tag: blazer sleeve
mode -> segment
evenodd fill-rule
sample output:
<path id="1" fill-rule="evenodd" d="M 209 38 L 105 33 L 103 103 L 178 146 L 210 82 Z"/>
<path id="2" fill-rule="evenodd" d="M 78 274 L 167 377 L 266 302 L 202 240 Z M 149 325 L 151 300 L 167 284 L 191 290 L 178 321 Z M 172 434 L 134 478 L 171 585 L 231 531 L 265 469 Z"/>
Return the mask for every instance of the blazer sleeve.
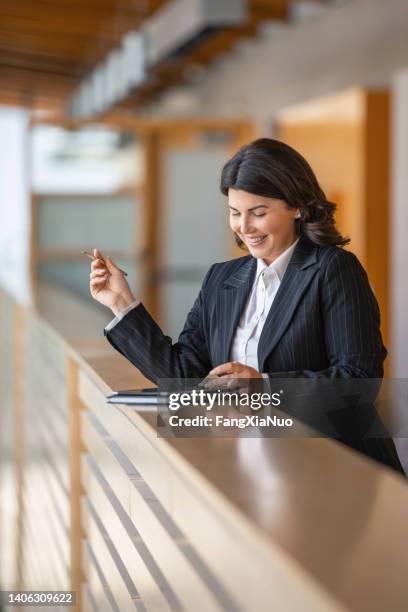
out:
<path id="1" fill-rule="evenodd" d="M 324 330 L 325 347 L 330 367 L 320 371 L 302 370 L 268 373 L 270 378 L 316 378 L 320 377 L 333 378 L 383 378 L 383 365 L 387 352 L 383 344 L 380 329 L 380 314 L 378 304 L 370 285 L 365 271 L 355 255 L 349 252 L 337 249 L 328 263 L 322 280 L 321 291 L 321 299 Z"/>
<path id="2" fill-rule="evenodd" d="M 156 383 L 161 379 L 188 378 L 203 378 L 211 369 L 211 365 L 207 343 L 205 338 L 203 322 L 204 298 L 204 293 L 214 266 L 212 266 L 207 273 L 199 294 L 187 317 L 184 327 L 177 342 L 173 344 L 172 339 L 164 333 L 141 303 L 127 314 L 109 331 L 105 330 L 105 335 L 112 346 L 138 368 L 147 378 Z"/>

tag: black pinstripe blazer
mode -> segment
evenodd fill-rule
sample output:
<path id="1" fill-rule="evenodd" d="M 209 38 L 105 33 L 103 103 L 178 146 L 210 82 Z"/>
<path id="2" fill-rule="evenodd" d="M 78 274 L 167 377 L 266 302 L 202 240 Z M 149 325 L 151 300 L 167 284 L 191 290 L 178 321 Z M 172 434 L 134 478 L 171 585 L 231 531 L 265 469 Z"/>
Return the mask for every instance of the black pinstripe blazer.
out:
<path id="1" fill-rule="evenodd" d="M 259 371 L 268 373 L 271 378 L 314 377 L 342 378 L 361 377 L 381 378 L 383 374 L 383 362 L 387 353 L 381 338 L 379 308 L 365 272 L 358 260 L 353 254 L 336 247 L 317 246 L 303 236 L 298 242 L 267 317 L 258 346 Z M 203 378 L 214 366 L 228 362 L 234 333 L 250 292 L 256 273 L 256 259 L 249 255 L 237 259 L 213 265 L 206 275 L 200 293 L 187 317 L 185 325 L 176 344 L 164 333 L 141 304 L 132 310 L 110 331 L 105 333 L 112 346 L 124 355 L 152 381 L 162 378 Z"/>
<path id="2" fill-rule="evenodd" d="M 379 308 L 365 272 L 355 255 L 338 247 L 318 246 L 302 236 L 297 244 L 265 322 L 258 345 L 259 372 L 267 373 L 271 379 L 298 378 L 350 379 L 361 378 L 383 378 L 383 363 L 387 353 L 381 338 Z M 181 378 L 204 378 L 213 367 L 228 361 L 234 334 L 248 297 L 255 277 L 257 264 L 256 259 L 249 255 L 235 260 L 214 264 L 209 270 L 177 342 L 173 344 L 141 304 L 132 310 L 105 335 L 113 346 L 136 366 L 150 380 Z M 358 433 L 364 425 L 376 419 L 374 407 L 365 405 L 364 412 L 354 413 L 348 409 L 337 415 L 336 431 L 342 431 L 336 439 L 404 474 L 391 438 L 377 420 L 378 438 L 368 438 Z M 308 423 L 308 411 L 313 402 L 301 408 Z M 296 415 L 302 419 L 302 412 Z"/>

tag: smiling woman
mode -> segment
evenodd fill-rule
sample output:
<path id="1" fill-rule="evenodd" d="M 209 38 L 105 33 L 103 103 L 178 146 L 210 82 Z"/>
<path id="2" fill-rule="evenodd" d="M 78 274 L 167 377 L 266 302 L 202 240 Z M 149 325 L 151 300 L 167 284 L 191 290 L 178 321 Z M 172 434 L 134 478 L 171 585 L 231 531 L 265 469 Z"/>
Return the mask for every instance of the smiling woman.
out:
<path id="1" fill-rule="evenodd" d="M 248 379 L 265 379 L 265 385 L 277 379 L 334 379 L 383 378 L 383 361 L 387 353 L 381 338 L 379 308 L 365 272 L 355 255 L 340 248 L 350 241 L 337 231 L 334 217 L 335 205 L 327 200 L 311 168 L 301 155 L 282 142 L 263 138 L 242 147 L 223 168 L 220 189 L 228 198 L 231 228 L 239 245 L 250 252 L 247 256 L 214 265 L 209 270 L 177 342 L 166 336 L 132 292 L 121 271 L 111 260 L 95 250 L 90 285 L 92 296 L 113 311 L 115 317 L 104 331 L 109 342 L 151 380 L 178 378 L 203 378 L 211 373 L 217 385 L 228 384 L 248 385 Z M 383 435 L 367 440 L 358 439 L 358 427 L 352 423 L 349 439 L 338 438 L 360 451 L 403 473 L 392 442 Z"/>

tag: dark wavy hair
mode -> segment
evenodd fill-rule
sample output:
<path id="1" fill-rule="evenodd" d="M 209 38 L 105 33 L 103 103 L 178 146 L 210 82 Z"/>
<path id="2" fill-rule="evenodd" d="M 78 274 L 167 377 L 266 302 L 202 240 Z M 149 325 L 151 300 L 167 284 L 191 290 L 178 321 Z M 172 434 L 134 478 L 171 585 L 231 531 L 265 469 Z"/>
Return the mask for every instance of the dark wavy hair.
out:
<path id="1" fill-rule="evenodd" d="M 350 239 L 342 236 L 336 227 L 334 215 L 336 207 L 334 203 L 327 201 L 325 194 L 321 188 L 312 169 L 306 160 L 295 149 L 280 141 L 267 138 L 260 138 L 240 148 L 237 152 L 225 165 L 222 171 L 220 188 L 223 194 L 227 195 L 230 188 L 245 191 L 256 195 L 283 200 L 289 208 L 300 208 L 300 218 L 295 220 L 295 230 L 298 236 L 304 235 L 317 245 L 332 245 L 343 246 L 349 243 Z M 236 243 L 242 248 L 246 248 L 239 236 L 235 235 Z"/>

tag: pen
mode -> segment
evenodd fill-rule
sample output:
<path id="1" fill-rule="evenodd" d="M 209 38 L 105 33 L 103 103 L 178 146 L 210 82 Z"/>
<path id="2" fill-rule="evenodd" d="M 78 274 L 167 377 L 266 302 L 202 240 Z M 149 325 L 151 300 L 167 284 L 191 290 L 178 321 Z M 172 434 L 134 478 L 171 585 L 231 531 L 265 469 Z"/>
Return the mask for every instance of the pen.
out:
<path id="1" fill-rule="evenodd" d="M 82 250 L 81 253 L 94 260 L 95 259 L 99 259 L 93 255 L 89 252 L 85 250 Z M 124 271 L 120 269 L 124 276 L 128 276 L 128 274 Z"/>

